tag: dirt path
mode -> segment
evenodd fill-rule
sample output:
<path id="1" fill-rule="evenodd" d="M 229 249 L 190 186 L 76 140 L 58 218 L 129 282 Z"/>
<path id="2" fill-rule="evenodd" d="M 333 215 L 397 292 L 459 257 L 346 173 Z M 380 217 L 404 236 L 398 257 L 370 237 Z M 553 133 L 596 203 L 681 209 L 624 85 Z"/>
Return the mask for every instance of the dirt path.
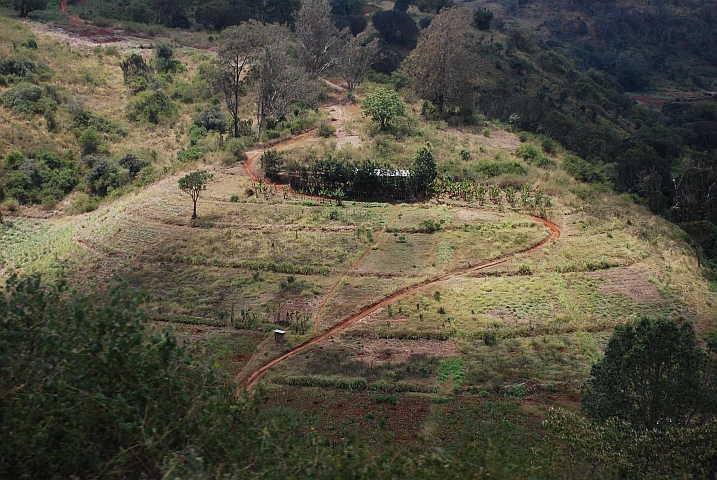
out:
<path id="1" fill-rule="evenodd" d="M 549 236 L 534 246 L 524 250 L 487 263 L 456 271 L 406 288 L 396 293 L 374 303 L 353 316 L 349 317 L 320 335 L 309 340 L 278 357 L 252 372 L 242 383 L 246 390 L 250 390 L 270 368 L 310 346 L 317 344 L 323 341 L 377 310 L 398 299 L 429 286 L 469 273 L 481 270 L 502 264 L 520 254 L 529 254 L 539 250 L 552 241 L 556 240 L 560 237 L 561 231 L 553 222 L 537 217 L 530 216 L 531 218 L 545 225 L 550 231 Z"/>

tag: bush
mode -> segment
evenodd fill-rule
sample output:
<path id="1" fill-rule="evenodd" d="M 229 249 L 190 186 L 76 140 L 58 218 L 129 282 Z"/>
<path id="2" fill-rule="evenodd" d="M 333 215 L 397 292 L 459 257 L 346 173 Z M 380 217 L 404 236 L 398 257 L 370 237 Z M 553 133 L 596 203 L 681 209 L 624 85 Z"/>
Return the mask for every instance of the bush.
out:
<path id="1" fill-rule="evenodd" d="M 549 137 L 543 136 L 541 139 L 541 147 L 544 153 L 548 155 L 554 155 L 557 151 L 557 146 L 556 142 Z"/>
<path id="2" fill-rule="evenodd" d="M 193 117 L 192 120 L 193 124 L 199 127 L 203 127 L 207 131 L 215 131 L 224 134 L 228 132 L 228 126 L 225 118 L 218 106 L 212 106 L 205 109 L 199 114 Z"/>
<path id="3" fill-rule="evenodd" d="M 90 192 L 101 197 L 105 196 L 112 191 L 130 182 L 129 170 L 123 168 L 114 160 L 101 155 L 88 155 L 81 160 L 89 170 L 85 176 L 85 182 Z"/>
<path id="4" fill-rule="evenodd" d="M 15 170 L 19 168 L 24 162 L 25 158 L 23 154 L 17 150 L 9 150 L 5 157 L 3 164 L 3 168 L 7 170 Z"/>
<path id="5" fill-rule="evenodd" d="M 579 157 L 569 155 L 564 158 L 563 169 L 577 180 L 582 182 L 593 183 L 601 183 L 606 181 L 607 179 L 602 170 L 601 166 L 590 163 Z"/>
<path id="6" fill-rule="evenodd" d="M 331 138 L 334 136 L 335 132 L 335 128 L 330 124 L 328 124 L 324 122 L 322 122 L 317 129 L 317 135 L 320 137 L 327 138 Z"/>
<path id="7" fill-rule="evenodd" d="M 99 149 L 101 142 L 101 138 L 97 130 L 93 127 L 89 127 L 81 135 L 78 140 L 82 148 L 84 154 L 89 154 L 96 153 Z"/>
<path id="8" fill-rule="evenodd" d="M 30 114 L 39 113 L 41 109 L 38 103 L 42 97 L 42 90 L 39 86 L 32 84 L 23 82 L 0 95 L 0 101 L 5 107 L 10 109 L 15 112 Z"/>
<path id="9" fill-rule="evenodd" d="M 235 161 L 242 161 L 246 160 L 245 145 L 242 139 L 236 138 L 230 138 L 224 142 L 222 149 L 227 152 L 232 156 Z"/>
<path id="10" fill-rule="evenodd" d="M 187 162 L 195 161 L 201 159 L 204 154 L 195 147 L 191 147 L 191 148 L 184 150 L 179 151 L 177 154 L 177 160 L 182 163 Z"/>
<path id="11" fill-rule="evenodd" d="M 155 91 L 145 91 L 140 93 L 128 103 L 128 115 L 131 121 L 146 121 L 157 124 L 164 118 L 172 116 L 176 111 L 176 107 L 171 99 L 161 90 Z"/>
<path id="12" fill-rule="evenodd" d="M 127 153 L 120 158 L 118 162 L 120 166 L 128 170 L 131 179 L 135 179 L 141 170 L 149 165 L 149 162 L 135 154 L 131 153 Z"/>

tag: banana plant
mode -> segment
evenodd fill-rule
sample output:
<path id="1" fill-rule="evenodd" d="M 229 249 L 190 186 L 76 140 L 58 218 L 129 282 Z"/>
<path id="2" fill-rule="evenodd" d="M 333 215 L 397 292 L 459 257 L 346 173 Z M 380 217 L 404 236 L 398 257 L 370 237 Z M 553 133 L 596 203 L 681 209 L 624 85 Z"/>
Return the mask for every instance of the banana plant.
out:
<path id="1" fill-rule="evenodd" d="M 479 206 L 483 206 L 486 196 L 486 187 L 481 184 L 476 187 L 475 194 L 477 200 L 479 204 Z"/>
<path id="2" fill-rule="evenodd" d="M 504 193 L 506 201 L 513 207 L 515 206 L 516 196 L 517 193 L 514 187 L 510 186 L 509 186 L 505 189 Z"/>

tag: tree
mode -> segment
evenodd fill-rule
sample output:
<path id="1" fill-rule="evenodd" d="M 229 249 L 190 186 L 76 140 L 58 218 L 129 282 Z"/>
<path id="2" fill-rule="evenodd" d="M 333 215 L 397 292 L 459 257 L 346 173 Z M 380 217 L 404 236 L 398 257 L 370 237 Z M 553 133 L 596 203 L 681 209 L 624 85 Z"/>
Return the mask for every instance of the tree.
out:
<path id="1" fill-rule="evenodd" d="M 372 23 L 379 33 L 382 39 L 389 43 L 406 44 L 415 40 L 419 35 L 419 31 L 415 22 L 407 13 L 393 10 L 376 12 L 372 17 Z"/>
<path id="2" fill-rule="evenodd" d="M 394 3 L 393 10 L 401 12 L 407 12 L 411 2 L 410 0 L 396 0 Z"/>
<path id="3" fill-rule="evenodd" d="M 363 9 L 366 4 L 366 0 L 330 0 L 331 9 L 331 13 L 335 15 L 363 15 Z"/>
<path id="4" fill-rule="evenodd" d="M 442 114 L 445 104 L 472 107 L 473 102 L 473 88 L 476 75 L 474 67 L 478 62 L 470 45 L 470 41 L 472 37 L 471 16 L 467 9 L 455 8 L 444 9 L 424 30 L 415 49 L 405 60 L 402 68 L 405 74 L 413 82 L 413 87 L 421 98 L 433 102 Z"/>
<path id="5" fill-rule="evenodd" d="M 273 149 L 269 149 L 264 151 L 260 158 L 261 166 L 264 170 L 265 174 L 269 179 L 273 180 L 277 179 L 280 170 L 283 164 L 283 155 L 279 152 Z"/>
<path id="6" fill-rule="evenodd" d="M 338 56 L 340 44 L 340 36 L 330 16 L 331 8 L 327 0 L 303 0 L 301 8 L 296 16 L 296 29 L 299 61 L 307 73 L 314 78 L 336 63 Z"/>
<path id="7" fill-rule="evenodd" d="M 707 356 L 697 344 L 693 327 L 686 322 L 679 326 L 673 321 L 665 319 L 642 319 L 636 326 L 628 325 L 618 326 L 609 341 L 603 359 L 593 365 L 590 377 L 583 387 L 581 396 L 582 410 L 600 422 L 616 417 L 628 422 L 638 429 L 658 429 L 671 424 L 687 426 L 696 420 L 702 420 L 717 413 L 714 400 L 714 378 L 706 378 Z"/>
<path id="8" fill-rule="evenodd" d="M 190 173 L 179 179 L 179 188 L 184 192 L 191 196 L 193 203 L 193 211 L 192 220 L 197 218 L 196 208 L 197 202 L 202 192 L 206 190 L 207 183 L 213 179 L 213 175 L 204 170 L 197 170 L 197 171 Z"/>
<path id="9" fill-rule="evenodd" d="M 474 12 L 473 23 L 477 29 L 485 31 L 490 30 L 491 22 L 494 16 L 492 12 L 484 9 L 479 9 Z"/>
<path id="10" fill-rule="evenodd" d="M 5 200 L 6 198 L 6 194 L 4 185 L 0 182 L 0 224 L 4 224 L 4 220 L 2 214 L 2 204 Z"/>
<path id="11" fill-rule="evenodd" d="M 301 7 L 301 0 L 247 0 L 247 4 L 251 7 L 255 18 L 263 24 L 274 23 L 278 23 L 282 25 L 293 25 L 295 18 L 295 14 Z"/>
<path id="12" fill-rule="evenodd" d="M 45 9 L 48 3 L 48 0 L 13 0 L 13 7 L 23 18 L 27 17 L 29 13 L 33 11 Z"/>
<path id="13" fill-rule="evenodd" d="M 430 143 L 425 143 L 427 144 L 419 148 L 414 157 L 414 159 L 409 168 L 412 187 L 415 194 L 424 196 L 429 194 L 430 187 L 438 176 L 436 164 L 432 151 L 432 147 Z"/>
<path id="14" fill-rule="evenodd" d="M 218 31 L 232 25 L 237 25 L 244 21 L 248 21 L 252 16 L 251 8 L 244 2 L 239 0 L 214 0 L 204 5 L 199 6 L 195 11 L 195 20 L 205 28 L 212 28 Z"/>
<path id="15" fill-rule="evenodd" d="M 249 80 L 248 74 L 251 67 L 258 57 L 261 48 L 266 40 L 263 36 L 265 31 L 262 24 L 255 21 L 251 21 L 237 26 L 230 27 L 223 31 L 219 44 L 217 57 L 213 65 L 214 73 L 213 77 L 215 88 L 224 94 L 227 108 L 233 121 L 233 130 L 234 137 L 241 137 L 241 120 L 239 115 L 240 109 L 240 100 L 246 93 L 246 84 Z"/>
<path id="16" fill-rule="evenodd" d="M 174 59 L 174 50 L 171 45 L 165 42 L 156 42 L 154 49 L 155 70 L 160 73 L 167 73 L 176 71 L 181 65 L 179 61 Z"/>
<path id="17" fill-rule="evenodd" d="M 679 225 L 688 235 L 692 241 L 694 246 L 698 264 L 698 269 L 701 265 L 701 260 L 699 250 L 708 240 L 714 236 L 715 232 L 715 226 L 712 222 L 705 220 L 699 220 L 701 221 L 686 222 Z"/>
<path id="18" fill-rule="evenodd" d="M 349 39 L 343 47 L 339 56 L 338 65 L 339 70 L 348 87 L 350 101 L 353 101 L 356 87 L 362 83 L 365 75 L 378 55 L 379 51 L 379 46 L 377 38 L 368 42 L 368 34 L 365 32 Z"/>
<path id="19" fill-rule="evenodd" d="M 191 0 L 152 0 L 152 7 L 157 11 L 157 18 L 156 23 L 163 23 L 170 26 L 174 25 L 179 16 L 183 16 L 183 11 L 186 6 L 191 3 Z"/>
<path id="20" fill-rule="evenodd" d="M 266 118 L 271 116 L 277 119 L 283 118 L 289 107 L 300 100 L 307 100 L 313 95 L 314 83 L 299 66 L 293 56 L 293 48 L 289 27 L 274 24 L 263 26 L 265 32 L 263 36 L 266 40 L 253 67 L 253 74 L 257 81 L 257 118 L 258 136 L 262 133 Z"/>
<path id="21" fill-rule="evenodd" d="M 379 123 L 381 130 L 385 130 L 392 120 L 398 117 L 405 116 L 405 105 L 394 90 L 379 88 L 372 93 L 367 94 L 365 98 L 360 104 L 365 116 L 371 117 L 373 121 Z"/>

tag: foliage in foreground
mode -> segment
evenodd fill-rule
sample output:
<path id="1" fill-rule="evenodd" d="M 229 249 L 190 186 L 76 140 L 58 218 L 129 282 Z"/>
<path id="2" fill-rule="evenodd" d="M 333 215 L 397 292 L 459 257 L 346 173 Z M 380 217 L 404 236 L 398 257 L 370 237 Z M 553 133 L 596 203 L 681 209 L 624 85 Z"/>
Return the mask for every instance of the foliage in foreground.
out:
<path id="1" fill-rule="evenodd" d="M 680 325 L 665 319 L 643 319 L 635 327 L 628 325 L 617 327 L 605 351 L 605 357 L 592 367 L 592 376 L 582 388 L 582 409 L 593 417 L 592 421 L 560 409 L 550 411 L 545 423 L 556 435 L 559 458 L 572 464 L 569 469 L 604 478 L 717 478 L 717 408 L 715 390 L 717 383 L 717 343 L 713 337 L 708 339 L 708 352 L 703 351 L 698 344 L 692 326 L 686 322 Z"/>
<path id="2" fill-rule="evenodd" d="M 308 425 L 280 410 L 267 413 L 258 409 L 262 399 L 237 399 L 235 389 L 225 383 L 215 367 L 198 362 L 189 347 L 177 343 L 171 329 L 152 334 L 139 307 L 143 295 L 119 284 L 100 297 L 71 294 L 63 281 L 45 286 L 38 277 L 21 280 L 10 278 L 0 300 L 0 478 L 160 478 L 170 475 L 174 478 L 374 478 L 457 478 L 469 476 L 474 468 L 437 453 L 397 452 L 388 446 L 373 452 L 347 439 L 339 446 L 330 443 Z"/>

